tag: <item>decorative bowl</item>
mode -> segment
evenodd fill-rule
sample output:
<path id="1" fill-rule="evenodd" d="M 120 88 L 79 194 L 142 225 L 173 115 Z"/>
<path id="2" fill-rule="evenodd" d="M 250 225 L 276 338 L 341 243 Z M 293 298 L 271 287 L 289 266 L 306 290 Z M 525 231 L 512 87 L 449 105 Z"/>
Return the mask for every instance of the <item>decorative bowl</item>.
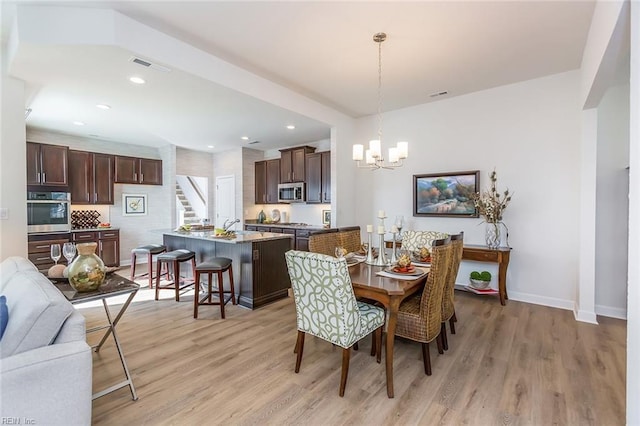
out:
<path id="1" fill-rule="evenodd" d="M 471 287 L 482 290 L 488 288 L 491 281 L 485 281 L 476 279 L 472 279 L 470 278 Z"/>

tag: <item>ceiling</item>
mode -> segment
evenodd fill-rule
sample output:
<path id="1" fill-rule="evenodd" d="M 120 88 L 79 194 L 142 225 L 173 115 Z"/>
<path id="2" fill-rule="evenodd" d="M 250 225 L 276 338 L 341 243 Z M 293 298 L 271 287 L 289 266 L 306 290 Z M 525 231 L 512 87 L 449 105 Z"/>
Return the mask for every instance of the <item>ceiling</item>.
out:
<path id="1" fill-rule="evenodd" d="M 21 5 L 56 5 L 80 8 L 109 8 L 327 106 L 354 118 L 377 113 L 378 48 L 372 40 L 373 33 L 384 31 L 389 37 L 382 45 L 382 110 L 394 110 L 579 68 L 595 3 L 591 1 L 473 1 L 385 2 L 356 1 L 348 2 L 320 1 L 277 2 L 213 1 L 131 1 L 17 2 Z M 147 69 L 129 61 L 134 53 L 117 46 L 20 45 L 9 72 L 27 83 L 27 106 L 33 110 L 27 120 L 28 126 L 122 142 L 159 146 L 169 143 L 186 148 L 217 151 L 246 145 L 260 150 L 297 145 L 330 137 L 328 124 L 238 92 L 215 82 L 180 70 L 180 57 L 172 64 L 160 63 L 171 69 L 170 73 Z M 132 73 L 143 74 L 148 84 L 136 87 L 126 80 Z M 112 110 L 105 111 L 95 108 L 96 103 L 110 104 Z M 84 127 L 71 124 L 75 120 L 85 121 Z M 444 91 L 448 94 L 431 98 L 432 94 Z M 286 124 L 295 124 L 296 130 L 285 129 Z M 155 58 L 141 58 L 154 63 Z"/>

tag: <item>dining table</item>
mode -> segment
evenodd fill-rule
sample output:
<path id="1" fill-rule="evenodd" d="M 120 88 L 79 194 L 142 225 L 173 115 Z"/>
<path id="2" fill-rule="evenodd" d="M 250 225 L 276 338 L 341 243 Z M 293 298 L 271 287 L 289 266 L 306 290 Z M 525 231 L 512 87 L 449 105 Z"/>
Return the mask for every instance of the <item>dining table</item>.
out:
<path id="1" fill-rule="evenodd" d="M 385 355 L 387 394 L 389 398 L 394 398 L 393 375 L 393 361 L 395 333 L 399 308 L 403 300 L 423 289 L 428 275 L 424 274 L 414 278 L 409 276 L 396 278 L 378 275 L 385 267 L 370 265 L 363 262 L 349 267 L 349 271 L 355 296 L 380 302 L 386 308 L 388 315 L 385 343 Z"/>

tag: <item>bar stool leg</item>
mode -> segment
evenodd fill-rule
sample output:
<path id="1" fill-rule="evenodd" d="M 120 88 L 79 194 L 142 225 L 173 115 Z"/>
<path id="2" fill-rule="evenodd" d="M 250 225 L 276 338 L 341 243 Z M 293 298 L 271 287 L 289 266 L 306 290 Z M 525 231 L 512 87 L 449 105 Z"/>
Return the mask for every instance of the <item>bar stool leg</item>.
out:
<path id="1" fill-rule="evenodd" d="M 149 284 L 149 289 L 153 289 L 153 255 L 150 251 L 148 254 L 148 260 L 147 264 L 148 264 Z"/>
<path id="2" fill-rule="evenodd" d="M 136 260 L 136 254 L 133 250 L 131 256 L 131 271 L 130 280 L 133 281 L 135 276 Z"/>
<path id="3" fill-rule="evenodd" d="M 179 263 L 176 259 L 176 261 L 173 261 L 174 275 L 175 295 L 175 299 L 178 303 L 179 302 L 180 282 L 180 270 Z"/>
<path id="4" fill-rule="evenodd" d="M 234 285 L 233 272 L 232 265 L 229 265 L 229 270 L 228 268 L 230 280 L 230 287 L 232 304 L 237 306 L 237 301 L 235 295 Z"/>
<path id="5" fill-rule="evenodd" d="M 160 274 L 157 274 L 156 278 L 155 295 L 155 300 L 157 301 L 159 298 L 160 277 Z M 158 258 L 157 263 L 157 269 L 160 270 L 161 266 L 161 262 Z M 167 275 L 168 273 L 168 267 L 167 269 Z"/>
<path id="6" fill-rule="evenodd" d="M 220 302 L 221 318 L 225 320 L 225 309 L 223 281 L 222 271 L 218 270 L 216 273 L 217 278 L 218 290 L 218 291 Z"/>
<path id="7" fill-rule="evenodd" d="M 196 271 L 195 278 L 195 285 L 194 306 L 194 319 L 198 319 L 199 298 L 200 278 L 200 273 Z"/>
<path id="8" fill-rule="evenodd" d="M 208 303 L 212 303 L 212 272 L 207 272 L 208 282 Z"/>

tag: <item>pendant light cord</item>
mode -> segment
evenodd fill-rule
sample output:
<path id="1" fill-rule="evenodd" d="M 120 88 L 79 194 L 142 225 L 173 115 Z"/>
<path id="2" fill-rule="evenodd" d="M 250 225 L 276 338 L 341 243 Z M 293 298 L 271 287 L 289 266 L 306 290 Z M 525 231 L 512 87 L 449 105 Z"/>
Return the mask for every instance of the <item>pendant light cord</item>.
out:
<path id="1" fill-rule="evenodd" d="M 378 44 L 378 138 L 382 145 L 382 120 L 383 122 L 382 113 L 382 60 L 381 53 L 382 41 L 379 41 Z"/>

